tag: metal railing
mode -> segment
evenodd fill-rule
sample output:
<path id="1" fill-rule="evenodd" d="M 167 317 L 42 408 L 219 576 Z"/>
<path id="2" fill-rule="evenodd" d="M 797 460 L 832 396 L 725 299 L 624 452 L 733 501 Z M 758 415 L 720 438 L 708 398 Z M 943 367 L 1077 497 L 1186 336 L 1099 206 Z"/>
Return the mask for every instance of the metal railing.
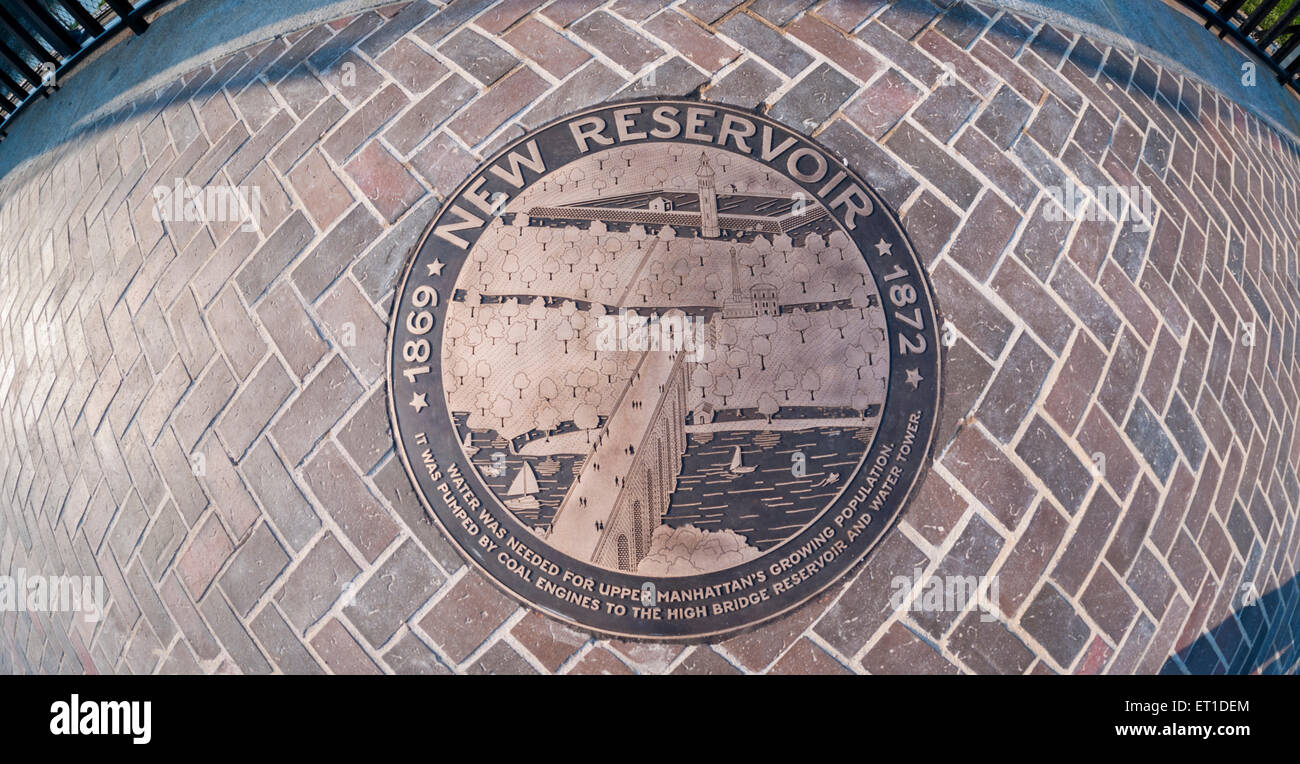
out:
<path id="1" fill-rule="evenodd" d="M 1210 2 L 1194 2 L 1190 0 L 1180 0 L 1182 4 L 1198 14 L 1205 20 L 1205 28 L 1217 31 L 1220 38 L 1229 36 L 1266 64 L 1279 80 L 1300 92 L 1300 80 L 1296 79 L 1300 71 L 1300 0 L 1214 0 Z"/>
<path id="2" fill-rule="evenodd" d="M 126 29 L 138 35 L 148 28 L 144 16 L 168 0 L 0 0 L 0 139 L 4 138 L 13 119 L 39 97 L 48 97 L 57 87 L 61 75 L 105 42 Z"/>
<path id="3" fill-rule="evenodd" d="M 169 0 L 0 0 L 0 139 L 4 138 L 12 120 L 37 98 L 54 92 L 62 73 L 125 28 L 141 35 L 148 28 L 144 16 Z M 1217 31 L 1220 39 L 1228 35 L 1262 61 L 1282 81 L 1300 93 L 1300 0 L 1178 0 L 1205 20 L 1205 28 Z"/>

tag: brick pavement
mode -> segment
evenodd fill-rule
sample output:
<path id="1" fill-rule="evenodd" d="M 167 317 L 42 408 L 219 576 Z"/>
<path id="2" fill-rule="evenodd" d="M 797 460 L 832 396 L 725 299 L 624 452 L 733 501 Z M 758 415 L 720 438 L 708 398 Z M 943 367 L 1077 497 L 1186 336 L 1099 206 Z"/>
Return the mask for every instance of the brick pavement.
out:
<path id="1" fill-rule="evenodd" d="M 1295 142 L 1192 78 L 1038 21 L 963 2 L 943 11 L 926 1 L 580 0 L 433 3 L 415 0 L 299 31 L 209 62 L 0 181 L 0 570 L 103 576 L 111 606 L 97 625 L 56 613 L 0 613 L 0 672 L 406 673 L 1107 672 L 1295 670 L 1297 537 L 1296 336 L 1300 161 Z M 703 99 L 759 107 L 841 153 L 898 211 L 929 268 L 952 332 L 938 461 L 902 520 L 859 574 L 783 620 L 716 644 L 685 646 L 598 640 L 520 607 L 468 567 L 424 517 L 392 448 L 384 401 L 383 340 L 395 276 L 443 197 L 495 146 L 553 116 L 616 96 L 698 93 Z M 152 219 L 153 187 L 184 181 L 260 188 L 259 227 Z M 913 572 L 1000 577 L 996 614 L 892 612 L 890 578 Z M 1111 221 L 1051 220 L 1044 190 L 1067 183 L 1149 187 L 1158 211 L 1153 230 Z M 1253 607 L 1240 598 L 1248 584 L 1265 596 Z"/>

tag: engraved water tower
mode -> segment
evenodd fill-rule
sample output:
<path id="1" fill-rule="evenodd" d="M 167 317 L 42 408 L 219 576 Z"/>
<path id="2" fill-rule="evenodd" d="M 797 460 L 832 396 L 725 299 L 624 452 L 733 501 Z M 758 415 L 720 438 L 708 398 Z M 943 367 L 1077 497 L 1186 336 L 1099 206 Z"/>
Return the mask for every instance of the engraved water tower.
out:
<path id="1" fill-rule="evenodd" d="M 700 236 L 706 238 L 715 238 L 721 235 L 718 221 L 717 200 L 715 185 L 715 173 L 708 161 L 707 157 L 702 153 L 699 167 L 696 172 L 698 184 L 700 215 Z"/>

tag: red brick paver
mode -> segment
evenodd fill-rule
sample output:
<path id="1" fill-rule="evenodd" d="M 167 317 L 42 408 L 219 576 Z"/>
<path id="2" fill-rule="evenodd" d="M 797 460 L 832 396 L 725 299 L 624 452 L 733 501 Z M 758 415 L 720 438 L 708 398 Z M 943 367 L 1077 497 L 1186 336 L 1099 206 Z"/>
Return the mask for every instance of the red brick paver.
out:
<path id="1" fill-rule="evenodd" d="M 435 4 L 419 0 L 236 52 L 187 74 L 0 180 L 0 438 L 0 570 L 104 576 L 110 608 L 95 625 L 58 613 L 0 613 L 0 670 L 20 672 L 928 672 L 1152 672 L 1175 656 L 1200 671 L 1239 670 L 1249 654 L 1274 655 L 1293 638 L 1295 601 L 1261 600 L 1262 618 L 1239 618 L 1245 586 L 1265 595 L 1296 576 L 1300 443 L 1296 433 L 1300 159 L 1295 142 L 1196 79 L 1033 19 L 963 2 L 942 13 L 927 3 L 686 1 L 665 9 L 623 0 Z M 545 116 L 594 103 L 675 59 L 657 90 L 765 108 L 844 155 L 896 208 L 930 268 L 949 333 L 947 395 L 935 465 L 912 507 L 859 574 L 781 622 L 714 645 L 644 645 L 599 640 L 520 607 L 471 570 L 424 517 L 390 446 L 379 347 L 396 274 L 441 200 L 494 146 Z M 894 611 L 891 578 L 914 571 L 1000 577 L 994 614 Z M 154 187 L 182 183 L 258 186 L 260 226 L 153 219 Z M 1050 218 L 1048 189 L 1067 184 L 1147 187 L 1155 199 L 1155 228 Z M 1209 628 L 1215 635 L 1194 657 L 1187 650 Z"/>

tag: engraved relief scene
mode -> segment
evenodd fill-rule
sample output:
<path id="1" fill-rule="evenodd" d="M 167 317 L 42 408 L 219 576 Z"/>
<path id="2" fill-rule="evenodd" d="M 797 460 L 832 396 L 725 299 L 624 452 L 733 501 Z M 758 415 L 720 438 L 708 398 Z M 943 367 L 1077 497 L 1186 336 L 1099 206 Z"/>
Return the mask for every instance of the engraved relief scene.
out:
<path id="1" fill-rule="evenodd" d="M 442 354 L 447 404 L 465 453 L 496 497 L 548 545 L 598 566 L 653 576 L 692 575 L 731 567 L 789 539 L 829 505 L 853 476 L 873 438 L 885 398 L 889 363 L 881 301 L 866 260 L 821 203 L 783 176 L 749 158 L 685 143 L 597 151 L 538 180 L 498 211 L 470 252 L 447 313 Z"/>

